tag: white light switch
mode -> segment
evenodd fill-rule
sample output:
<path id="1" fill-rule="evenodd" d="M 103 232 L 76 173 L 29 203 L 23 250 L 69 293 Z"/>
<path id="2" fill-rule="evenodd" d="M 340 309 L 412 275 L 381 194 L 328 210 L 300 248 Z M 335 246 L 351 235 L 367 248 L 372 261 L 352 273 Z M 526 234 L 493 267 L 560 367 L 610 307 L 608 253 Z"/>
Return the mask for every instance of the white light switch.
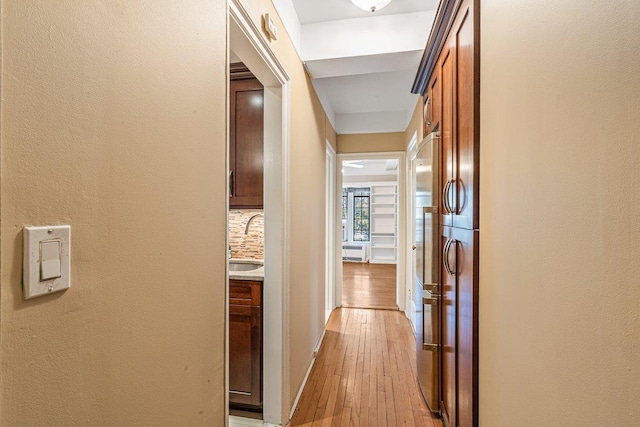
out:
<path id="1" fill-rule="evenodd" d="M 65 226 L 24 227 L 23 232 L 23 243 L 24 247 L 23 260 L 23 298 L 28 299 L 70 288 L 70 226 Z"/>
<path id="2" fill-rule="evenodd" d="M 57 240 L 52 241 L 46 241 L 40 242 L 40 281 L 42 281 L 61 277 L 61 269 L 60 250 L 61 242 Z"/>

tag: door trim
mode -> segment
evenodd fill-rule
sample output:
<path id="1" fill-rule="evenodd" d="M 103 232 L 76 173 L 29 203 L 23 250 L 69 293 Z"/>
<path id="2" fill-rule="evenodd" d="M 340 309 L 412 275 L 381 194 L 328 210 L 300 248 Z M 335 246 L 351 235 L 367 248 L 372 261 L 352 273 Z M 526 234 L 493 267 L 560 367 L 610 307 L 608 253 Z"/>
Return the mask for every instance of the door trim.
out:
<path id="1" fill-rule="evenodd" d="M 358 153 L 338 154 L 337 164 L 340 165 L 343 160 L 398 159 L 398 239 L 397 248 L 398 254 L 396 264 L 396 303 L 399 310 L 404 312 L 406 309 L 405 298 L 407 286 L 406 281 L 406 224 L 406 212 L 407 208 L 406 197 L 406 153 L 394 151 L 392 152 Z M 342 262 L 340 257 L 340 261 L 336 265 L 336 298 L 339 306 L 342 306 L 342 294 L 343 276 Z M 336 189 L 341 189 L 343 184 L 342 175 L 340 168 L 336 168 L 336 174 L 337 178 Z M 336 206 L 341 206 L 342 191 L 336 191 Z M 336 239 L 336 252 L 341 253 L 342 238 Z M 341 210 L 336 210 L 336 225 L 341 217 Z"/>
<path id="2" fill-rule="evenodd" d="M 228 0 L 228 26 L 227 49 L 233 40 L 233 50 L 265 87 L 265 153 L 273 160 L 265 163 L 265 181 L 271 184 L 265 187 L 264 207 L 265 217 L 265 268 L 263 301 L 264 305 L 263 378 L 263 420 L 268 423 L 284 425 L 288 422 L 290 399 L 289 340 L 289 326 L 290 252 L 289 175 L 291 87 L 290 79 L 285 69 L 262 36 L 260 30 L 239 0 Z M 227 331 L 226 336 L 225 411 L 228 424 L 228 312 L 226 316 Z M 228 51 L 227 58 L 227 69 L 230 56 Z"/>
<path id="3" fill-rule="evenodd" d="M 406 237 L 406 252 L 407 254 L 405 266 L 406 270 L 406 281 L 407 285 L 405 293 L 405 297 L 406 305 L 405 314 L 410 320 L 410 322 L 415 332 L 415 312 L 416 308 L 413 299 L 412 291 L 415 288 L 416 278 L 414 274 L 416 261 L 413 246 L 416 240 L 415 231 L 415 159 L 419 148 L 418 133 L 416 130 L 412 136 L 407 148 L 406 169 L 406 204 L 407 208 Z"/>
<path id="4" fill-rule="evenodd" d="M 336 201 L 336 188 L 336 153 L 329 141 L 326 141 L 326 193 L 325 197 L 326 201 L 326 228 L 325 235 L 327 239 L 325 246 L 326 253 L 325 258 L 325 324 L 328 320 L 329 314 L 337 306 L 336 301 L 336 223 L 336 216 L 337 212 Z"/>

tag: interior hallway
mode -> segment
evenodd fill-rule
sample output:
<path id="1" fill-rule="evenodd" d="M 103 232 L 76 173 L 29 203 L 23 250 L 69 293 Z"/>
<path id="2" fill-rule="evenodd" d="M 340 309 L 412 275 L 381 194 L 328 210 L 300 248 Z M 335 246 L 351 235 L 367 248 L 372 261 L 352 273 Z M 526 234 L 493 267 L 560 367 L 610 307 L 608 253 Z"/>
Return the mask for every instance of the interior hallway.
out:
<path id="1" fill-rule="evenodd" d="M 343 262 L 343 275 L 342 306 L 350 308 L 369 308 L 397 310 L 396 297 L 396 264 L 379 264 L 363 263 Z"/>
<path id="2" fill-rule="evenodd" d="M 421 396 L 415 375 L 415 345 L 412 330 L 408 320 L 401 311 L 337 308 L 332 314 L 328 322 L 324 339 L 292 420 L 291 426 L 331 425 L 350 426 L 409 426 L 442 427 L 441 421 L 433 419 Z"/>

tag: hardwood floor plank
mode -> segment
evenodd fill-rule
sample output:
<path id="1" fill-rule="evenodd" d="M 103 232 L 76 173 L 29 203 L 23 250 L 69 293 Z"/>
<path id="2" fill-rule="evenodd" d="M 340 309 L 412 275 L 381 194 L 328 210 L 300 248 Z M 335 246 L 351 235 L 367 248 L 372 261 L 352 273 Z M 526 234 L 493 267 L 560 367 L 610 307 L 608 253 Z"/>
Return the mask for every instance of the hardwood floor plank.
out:
<path id="1" fill-rule="evenodd" d="M 290 426 L 381 426 L 442 427 L 441 421 L 433 418 L 420 394 L 415 374 L 415 356 L 413 334 L 409 323 L 404 314 L 398 311 L 341 308 L 334 311 L 328 323 L 325 336 Z"/>
<path id="2" fill-rule="evenodd" d="M 397 310 L 396 297 L 396 264 L 378 264 L 343 262 L 343 292 L 342 306 L 353 308 L 372 308 Z"/>
<path id="3" fill-rule="evenodd" d="M 352 412 L 351 408 L 347 408 L 342 415 L 341 420 L 340 426 L 343 427 L 348 427 L 352 425 L 353 425 L 351 420 Z"/>

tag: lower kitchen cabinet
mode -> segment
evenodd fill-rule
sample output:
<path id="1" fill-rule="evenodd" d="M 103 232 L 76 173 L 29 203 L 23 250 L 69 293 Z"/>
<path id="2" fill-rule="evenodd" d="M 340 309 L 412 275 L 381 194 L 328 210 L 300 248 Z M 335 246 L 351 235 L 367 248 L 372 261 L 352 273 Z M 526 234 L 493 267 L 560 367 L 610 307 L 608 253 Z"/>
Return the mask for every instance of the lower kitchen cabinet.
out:
<path id="1" fill-rule="evenodd" d="M 263 350 L 262 341 L 262 281 L 229 280 L 229 404 L 230 408 L 257 411 L 262 411 L 262 384 L 263 380 L 262 369 Z"/>
<path id="2" fill-rule="evenodd" d="M 474 427 L 478 426 L 478 353 L 478 241 L 479 231 L 443 226 L 441 236 L 443 266 L 441 279 L 443 304 L 442 317 L 442 391 L 441 411 L 446 426 Z"/>

